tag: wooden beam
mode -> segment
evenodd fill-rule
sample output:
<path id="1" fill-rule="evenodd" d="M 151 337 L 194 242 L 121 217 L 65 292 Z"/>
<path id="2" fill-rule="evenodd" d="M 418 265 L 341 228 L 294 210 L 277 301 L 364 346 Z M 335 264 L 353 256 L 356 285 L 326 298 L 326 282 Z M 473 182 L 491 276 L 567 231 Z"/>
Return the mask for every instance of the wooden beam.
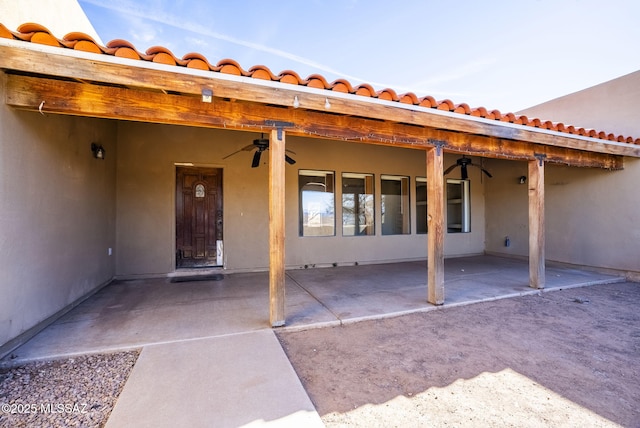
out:
<path id="1" fill-rule="evenodd" d="M 301 135 L 310 137 L 411 148 L 424 149 L 433 146 L 428 140 L 435 139 L 444 142 L 443 149 L 459 153 L 504 159 L 529 161 L 535 159 L 534 153 L 544 153 L 547 157 L 547 162 L 575 166 L 623 169 L 623 156 L 590 152 L 475 135 L 357 117 L 336 115 L 301 109 L 285 108 L 239 101 L 234 102 L 214 97 L 213 103 L 204 103 L 197 97 L 95 85 L 25 76 L 7 75 L 6 104 L 22 109 L 37 111 L 42 101 L 44 114 L 64 114 L 201 127 L 263 131 L 265 119 L 294 122 L 295 126 L 287 131 L 289 135 Z"/>
<path id="2" fill-rule="evenodd" d="M 258 79 L 226 79 L 222 73 L 195 71 L 177 66 L 161 66 L 143 61 L 117 61 L 106 55 L 97 55 L 91 59 L 76 57 L 60 47 L 60 55 L 30 49 L 27 43 L 23 49 L 0 45 L 0 69 L 9 70 L 97 82 L 134 88 L 184 94 L 200 97 L 202 89 L 211 89 L 216 97 L 289 107 L 293 104 L 294 96 L 298 96 L 300 108 L 336 114 L 360 116 L 364 111 L 369 118 L 492 137 L 608 154 L 640 157 L 640 147 L 634 144 L 611 144 L 605 140 L 587 139 L 567 134 L 542 132 L 530 126 L 511 126 L 499 121 L 477 120 L 462 114 L 447 114 L 431 109 L 409 109 L 398 102 L 397 107 L 375 102 L 356 95 L 346 98 L 336 95 L 332 97 L 331 91 L 303 91 L 296 85 L 265 85 Z M 326 99 L 330 99 L 330 109 L 325 108 Z"/>
<path id="3" fill-rule="evenodd" d="M 269 160 L 269 276 L 270 302 L 270 322 L 273 327 L 283 326 L 285 322 L 285 133 L 283 129 L 271 131 L 270 137 Z"/>
<path id="4" fill-rule="evenodd" d="M 541 156 L 539 160 L 528 161 L 529 205 L 529 283 L 531 288 L 541 289 L 545 287 L 545 219 L 544 162 Z"/>
<path id="5" fill-rule="evenodd" d="M 444 203 L 444 174 L 443 160 L 444 156 L 439 148 L 432 148 L 427 151 L 427 219 L 428 229 L 427 233 L 428 245 L 428 298 L 428 302 L 437 305 L 442 305 L 444 301 L 444 233 L 445 228 Z"/>

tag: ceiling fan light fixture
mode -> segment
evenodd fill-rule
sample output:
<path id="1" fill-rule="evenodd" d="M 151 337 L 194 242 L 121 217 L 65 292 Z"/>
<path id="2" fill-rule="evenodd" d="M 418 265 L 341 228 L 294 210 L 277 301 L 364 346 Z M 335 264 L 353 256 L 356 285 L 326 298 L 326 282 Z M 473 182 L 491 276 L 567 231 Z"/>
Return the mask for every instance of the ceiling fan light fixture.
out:
<path id="1" fill-rule="evenodd" d="M 467 166 L 472 166 L 480 169 L 487 177 L 492 178 L 492 176 L 484 167 L 474 164 L 471 158 L 469 158 L 464 155 L 462 157 L 456 160 L 456 163 L 447 168 L 444 172 L 444 176 L 448 174 L 457 167 L 461 167 L 461 180 L 468 180 L 468 173 Z"/>
<path id="2" fill-rule="evenodd" d="M 261 153 L 269 149 L 270 141 L 268 138 L 264 138 L 264 134 L 261 134 L 261 138 L 254 139 L 252 143 L 236 151 L 231 153 L 222 159 L 226 159 L 242 151 L 248 151 L 255 150 L 252 159 L 251 167 L 256 168 L 260 165 Z M 297 162 L 286 154 L 285 153 L 285 161 L 289 164 L 294 164 Z M 296 153 L 286 148 L 286 152 L 295 154 Z"/>

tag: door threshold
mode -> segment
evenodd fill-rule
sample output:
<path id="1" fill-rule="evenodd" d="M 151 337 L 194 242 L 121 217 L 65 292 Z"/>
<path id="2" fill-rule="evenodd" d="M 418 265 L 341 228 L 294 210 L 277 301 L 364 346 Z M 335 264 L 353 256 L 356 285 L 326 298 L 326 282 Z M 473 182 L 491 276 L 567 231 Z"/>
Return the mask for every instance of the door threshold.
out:
<path id="1" fill-rule="evenodd" d="M 211 267 L 196 267 L 178 268 L 173 272 L 166 275 L 170 278 L 174 277 L 189 276 L 197 276 L 201 275 L 203 276 L 213 274 L 220 274 L 225 272 L 224 266 L 213 266 Z"/>

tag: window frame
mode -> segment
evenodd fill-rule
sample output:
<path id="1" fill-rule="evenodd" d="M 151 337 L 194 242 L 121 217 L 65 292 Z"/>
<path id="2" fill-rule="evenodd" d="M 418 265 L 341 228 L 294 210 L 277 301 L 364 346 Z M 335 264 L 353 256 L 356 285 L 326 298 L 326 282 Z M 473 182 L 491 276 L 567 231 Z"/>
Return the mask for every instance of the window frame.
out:
<path id="1" fill-rule="evenodd" d="M 321 237 L 336 236 L 336 192 L 335 171 L 328 170 L 300 169 L 298 172 L 298 195 L 299 201 L 298 205 L 299 237 Z M 332 209 L 328 216 L 332 217 L 332 224 L 324 223 L 323 213 L 319 209 L 320 217 L 320 226 L 309 226 L 309 209 L 305 210 L 305 196 L 303 187 L 311 183 L 316 183 L 326 188 L 324 192 L 306 190 L 315 193 L 330 193 L 331 197 L 328 206 Z M 319 227 L 321 228 L 330 227 L 331 233 L 304 234 L 311 227 Z M 308 182 L 301 186 L 301 177 L 324 177 L 324 183 L 319 182 Z M 320 198 L 321 200 L 315 203 L 327 202 L 328 198 Z M 331 175 L 331 183 L 328 184 L 326 178 Z M 331 192 L 326 191 L 327 187 L 331 187 Z M 305 217 L 307 220 L 305 226 Z"/>
<path id="2" fill-rule="evenodd" d="M 470 179 L 447 179 L 446 183 L 447 225 L 447 233 L 471 233 L 471 208 Z M 452 194 L 450 186 L 456 185 L 460 186 L 460 192 Z M 457 212 L 453 211 L 457 208 Z"/>
<path id="3" fill-rule="evenodd" d="M 411 209 L 410 184 L 411 180 L 409 175 L 402 175 L 382 174 L 380 177 L 380 198 L 381 220 L 380 219 L 382 236 L 403 235 L 411 235 Z M 400 196 L 400 213 L 402 216 L 402 232 L 396 232 L 395 226 L 392 233 L 388 232 L 385 233 L 385 218 L 386 214 L 385 209 L 386 202 L 385 200 L 387 196 Z M 388 195 L 383 192 L 385 187 L 383 184 L 384 181 L 399 181 L 401 188 L 401 195 Z"/>
<path id="4" fill-rule="evenodd" d="M 375 204 L 375 175 L 372 173 L 363 173 L 341 172 L 341 186 L 342 230 L 342 236 L 346 237 L 363 236 L 374 236 L 376 227 Z M 349 224 L 345 223 L 345 216 L 348 210 L 345 206 L 345 195 L 352 195 L 355 209 L 355 197 L 365 196 L 364 204 L 360 205 L 361 210 L 352 214 L 354 220 L 353 224 Z M 345 179 L 363 179 L 364 193 L 345 193 Z M 360 232 L 356 233 L 355 229 L 357 226 L 362 227 L 359 220 L 364 215 L 364 228 L 365 233 Z M 345 226 L 353 226 L 353 233 L 345 233 Z M 367 187 L 371 188 L 367 192 Z"/>
<path id="5" fill-rule="evenodd" d="M 415 212 L 416 222 L 415 227 L 416 235 L 421 235 L 428 234 L 428 198 L 427 179 L 426 177 L 416 176 L 414 180 L 415 196 Z M 423 202 L 419 196 L 418 188 L 419 184 L 424 185 L 424 200 Z M 422 220 L 420 214 L 420 210 L 424 209 L 424 231 L 421 231 L 419 224 Z M 424 208 L 422 208 L 423 204 Z"/>

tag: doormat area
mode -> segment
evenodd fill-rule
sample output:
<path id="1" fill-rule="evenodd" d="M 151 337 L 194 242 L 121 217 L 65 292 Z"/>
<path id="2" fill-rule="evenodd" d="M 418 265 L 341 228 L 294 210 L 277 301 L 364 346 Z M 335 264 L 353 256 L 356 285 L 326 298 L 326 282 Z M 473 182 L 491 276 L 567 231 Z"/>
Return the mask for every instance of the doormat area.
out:
<path id="1" fill-rule="evenodd" d="M 190 282 L 201 281 L 219 281 L 224 279 L 224 274 L 209 274 L 207 275 L 200 275 L 184 276 L 180 276 L 172 277 L 170 281 L 172 283 Z"/>

